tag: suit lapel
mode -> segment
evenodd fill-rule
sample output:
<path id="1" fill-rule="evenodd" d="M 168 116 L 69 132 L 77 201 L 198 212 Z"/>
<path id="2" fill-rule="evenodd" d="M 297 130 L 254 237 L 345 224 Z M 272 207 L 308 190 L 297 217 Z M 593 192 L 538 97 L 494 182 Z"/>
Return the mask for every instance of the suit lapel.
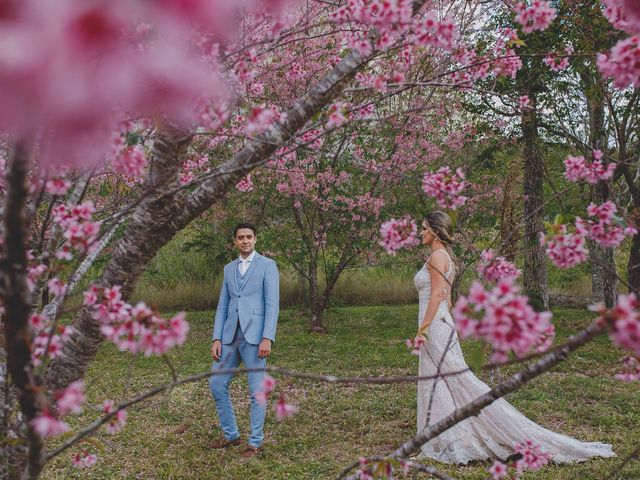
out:
<path id="1" fill-rule="evenodd" d="M 240 289 L 241 292 L 247 284 L 252 274 L 255 269 L 255 265 L 259 260 L 261 256 L 256 252 L 254 258 L 252 262 L 250 262 L 249 266 L 246 272 L 245 271 L 245 276 L 244 281 L 241 288 Z"/>
<path id="2" fill-rule="evenodd" d="M 230 264 L 233 270 L 234 285 L 235 289 L 237 295 L 238 294 L 240 290 L 239 286 L 238 271 L 238 260 L 236 260 Z"/>

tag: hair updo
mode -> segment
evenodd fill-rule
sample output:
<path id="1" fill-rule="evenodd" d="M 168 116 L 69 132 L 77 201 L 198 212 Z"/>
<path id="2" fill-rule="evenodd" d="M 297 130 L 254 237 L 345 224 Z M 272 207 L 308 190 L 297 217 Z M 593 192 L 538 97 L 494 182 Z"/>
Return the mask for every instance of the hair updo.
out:
<path id="1" fill-rule="evenodd" d="M 450 247 L 453 243 L 453 223 L 449 215 L 442 211 L 434 211 L 429 213 L 425 216 L 425 220 L 428 226 L 429 226 L 436 236 L 445 246 Z"/>

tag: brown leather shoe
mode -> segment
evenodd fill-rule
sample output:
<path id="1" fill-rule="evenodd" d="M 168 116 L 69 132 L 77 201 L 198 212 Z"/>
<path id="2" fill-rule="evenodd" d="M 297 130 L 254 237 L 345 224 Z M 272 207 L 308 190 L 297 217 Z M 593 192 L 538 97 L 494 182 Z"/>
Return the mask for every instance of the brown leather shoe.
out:
<path id="1" fill-rule="evenodd" d="M 245 459 L 249 459 L 253 457 L 262 451 L 262 447 L 257 447 L 247 444 L 245 448 L 241 454 L 240 453 L 241 458 Z"/>
<path id="2" fill-rule="evenodd" d="M 210 448 L 215 449 L 220 449 L 227 448 L 233 446 L 237 446 L 242 444 L 242 440 L 239 436 L 237 439 L 231 441 L 223 437 L 222 437 L 210 444 Z"/>

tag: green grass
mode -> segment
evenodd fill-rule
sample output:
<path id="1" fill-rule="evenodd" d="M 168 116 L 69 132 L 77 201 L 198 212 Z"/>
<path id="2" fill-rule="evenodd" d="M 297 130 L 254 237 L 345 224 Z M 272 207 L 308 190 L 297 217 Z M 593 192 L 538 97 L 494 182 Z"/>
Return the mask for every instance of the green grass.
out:
<path id="1" fill-rule="evenodd" d="M 266 424 L 265 454 L 246 463 L 238 460 L 239 449 L 212 451 L 207 446 L 220 432 L 206 381 L 187 385 L 130 410 L 128 426 L 117 435 L 98 434 L 105 447 L 96 466 L 90 471 L 78 471 L 70 466 L 70 453 L 64 454 L 45 467 L 44 478 L 213 479 L 299 479 L 334 478 L 341 468 L 359 456 L 385 454 L 415 433 L 416 412 L 415 384 L 384 386 L 340 386 L 286 379 L 278 384 L 301 411 L 294 417 L 278 423 L 269 412 Z M 538 472 L 525 474 L 522 479 L 611 479 L 610 473 L 640 442 L 640 386 L 619 383 L 611 379 L 620 354 L 604 336 L 574 354 L 570 360 L 507 398 L 532 420 L 583 440 L 611 442 L 620 458 L 593 460 L 583 464 L 564 466 L 548 466 Z M 408 353 L 403 340 L 415 331 L 417 306 L 350 307 L 330 309 L 326 319 L 331 333 L 322 336 L 307 334 L 305 321 L 296 310 L 285 310 L 281 316 L 277 341 L 269 364 L 295 370 L 340 375 L 392 375 L 417 373 L 417 358 Z M 98 416 L 98 404 L 105 398 L 121 399 L 126 388 L 130 397 L 170 378 L 167 366 L 158 358 L 135 358 L 117 351 L 112 345 L 104 345 L 87 375 L 89 406 L 83 415 L 73 419 L 73 428 L 85 425 Z M 199 312 L 188 315 L 192 327 L 187 344 L 170 354 L 181 376 L 208 370 L 212 312 Z M 559 341 L 589 323 L 589 312 L 562 309 L 555 312 Z M 247 433 L 248 402 L 245 377 L 241 376 L 231 385 L 241 432 Z M 487 479 L 488 462 L 463 467 L 437 466 L 458 479 Z M 640 478 L 640 462 L 631 462 L 617 478 L 626 479 Z M 514 372 L 513 366 L 501 370 L 502 378 Z M 424 473 L 409 478 L 428 478 Z"/>

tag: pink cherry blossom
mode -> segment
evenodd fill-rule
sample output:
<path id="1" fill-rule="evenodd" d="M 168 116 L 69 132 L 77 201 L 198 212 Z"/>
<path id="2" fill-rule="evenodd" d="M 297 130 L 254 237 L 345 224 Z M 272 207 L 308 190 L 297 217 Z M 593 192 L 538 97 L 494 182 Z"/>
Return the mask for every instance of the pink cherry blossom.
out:
<path id="1" fill-rule="evenodd" d="M 72 459 L 72 465 L 76 468 L 82 469 L 83 468 L 89 468 L 93 467 L 96 463 L 98 458 L 95 454 L 91 454 L 86 450 L 81 451 L 83 452 L 76 453 Z"/>
<path id="2" fill-rule="evenodd" d="M 536 312 L 528 303 L 527 297 L 519 294 L 519 288 L 511 281 L 499 280 L 497 284 L 489 290 L 485 289 L 480 282 L 474 280 L 467 296 L 461 295 L 456 304 L 454 310 L 456 325 L 461 338 L 473 337 L 485 340 L 493 346 L 499 358 L 506 358 L 506 354 L 510 351 L 514 352 L 516 356 L 521 357 L 542 344 L 546 344 L 551 333 L 551 312 Z"/>
<path id="3" fill-rule="evenodd" d="M 29 319 L 29 324 L 32 330 L 36 332 L 38 332 L 42 330 L 45 326 L 47 321 L 47 319 L 44 315 L 38 314 L 32 314 Z"/>
<path id="4" fill-rule="evenodd" d="M 513 10 L 516 14 L 515 21 L 521 25 L 523 32 L 528 33 L 545 30 L 552 22 L 556 16 L 556 10 L 552 8 L 550 2 L 543 0 L 532 0 L 529 2 L 525 0 L 518 0 L 514 5 Z"/>
<path id="5" fill-rule="evenodd" d="M 518 473 L 521 473 L 526 470 L 531 471 L 535 471 L 540 469 L 550 461 L 551 457 L 549 453 L 543 451 L 540 446 L 535 444 L 530 440 L 526 440 L 523 444 L 517 444 L 514 448 L 516 453 L 519 453 L 523 456 L 515 462 L 515 467 Z"/>
<path id="6" fill-rule="evenodd" d="M 248 174 L 239 181 L 236 185 L 237 190 L 241 192 L 248 192 L 252 191 L 254 187 L 251 179 L 251 175 L 249 174 Z"/>
<path id="7" fill-rule="evenodd" d="M 184 312 L 179 313 L 169 320 L 162 318 L 140 301 L 136 306 L 132 306 L 122 300 L 119 286 L 114 286 L 103 290 L 101 301 L 93 305 L 93 318 L 100 323 L 100 331 L 108 340 L 112 342 L 122 351 L 129 351 L 133 353 L 142 353 L 146 356 L 161 355 L 177 345 L 181 345 L 185 342 L 189 328 Z"/>
<path id="8" fill-rule="evenodd" d="M 412 350 L 410 354 L 416 355 L 420 355 L 420 350 L 426 343 L 426 339 L 423 335 L 419 335 L 414 338 L 406 340 L 406 344 L 408 348 Z"/>
<path id="9" fill-rule="evenodd" d="M 454 209 L 464 205 L 468 199 L 460 193 L 466 188 L 465 177 L 461 169 L 456 169 L 454 173 L 450 167 L 446 166 L 433 173 L 428 173 L 424 175 L 422 186 L 424 192 L 429 196 L 434 197 L 441 208 Z"/>
<path id="10" fill-rule="evenodd" d="M 519 106 L 521 110 L 525 110 L 530 108 L 530 100 L 529 96 L 525 95 L 519 97 Z"/>
<path id="11" fill-rule="evenodd" d="M 77 413 L 82 413 L 82 405 L 86 399 L 84 391 L 84 384 L 82 380 L 77 380 L 69 385 L 65 390 L 56 395 L 56 406 L 60 415 L 64 415 L 70 412 Z"/>
<path id="12" fill-rule="evenodd" d="M 395 255 L 397 251 L 403 248 L 410 248 L 417 245 L 419 241 L 417 237 L 417 227 L 414 220 L 404 216 L 401 220 L 392 219 L 382 224 L 380 228 L 381 239 L 378 243 L 383 247 L 388 254 Z"/>
<path id="13" fill-rule="evenodd" d="M 614 378 L 621 381 L 629 383 L 633 382 L 640 381 L 640 362 L 637 357 L 628 356 L 623 359 L 624 370 L 621 372 L 614 375 Z"/>
<path id="14" fill-rule="evenodd" d="M 556 72 L 562 71 L 569 67 L 570 61 L 570 57 L 574 51 L 572 46 L 568 46 L 564 48 L 564 56 L 559 57 L 556 53 L 552 52 L 547 55 L 543 60 L 543 63 L 549 67 L 551 71 Z"/>
<path id="15" fill-rule="evenodd" d="M 37 434 L 43 439 L 63 433 L 69 430 L 69 426 L 64 422 L 57 420 L 48 410 L 43 410 L 42 414 L 32 420 L 31 425 Z"/>
<path id="16" fill-rule="evenodd" d="M 275 388 L 276 384 L 276 380 L 272 377 L 266 374 L 262 382 L 261 390 L 256 394 L 256 398 L 258 402 L 262 404 L 266 404 L 268 398 L 271 394 Z"/>
<path id="17" fill-rule="evenodd" d="M 501 256 L 495 257 L 494 253 L 492 249 L 486 249 L 481 252 L 480 257 L 481 262 L 478 267 L 478 271 L 480 275 L 484 280 L 495 283 L 499 280 L 511 280 L 521 276 L 521 271 L 512 263 Z"/>
<path id="18" fill-rule="evenodd" d="M 298 412 L 298 407 L 294 405 L 287 403 L 285 399 L 284 395 L 281 394 L 278 400 L 274 405 L 274 410 L 277 420 L 283 420 L 284 418 L 291 417 Z"/>
<path id="19" fill-rule="evenodd" d="M 640 7 L 635 0 L 601 0 L 601 2 L 605 7 L 604 14 L 614 27 L 624 31 L 631 35 L 640 33 Z"/>
<path id="20" fill-rule="evenodd" d="M 508 472 L 508 466 L 497 459 L 490 468 L 489 471 L 493 480 L 498 480 L 503 478 L 507 476 Z"/>
<path id="21" fill-rule="evenodd" d="M 587 209 L 587 213 L 592 218 L 585 220 L 577 216 L 575 222 L 577 233 L 591 239 L 603 247 L 618 247 L 626 235 L 632 235 L 638 232 L 633 226 L 624 226 L 614 217 L 617 213 L 617 207 L 611 200 L 599 205 L 591 203 Z"/>
<path id="22" fill-rule="evenodd" d="M 84 299 L 83 304 L 89 306 L 95 305 L 97 301 L 100 290 L 97 286 L 92 284 L 89 289 L 83 292 Z"/>
<path id="23" fill-rule="evenodd" d="M 47 285 L 52 294 L 56 296 L 64 295 L 66 291 L 66 285 L 63 281 L 56 277 L 48 280 Z"/>
<path id="24" fill-rule="evenodd" d="M 71 186 L 71 182 L 67 180 L 60 178 L 54 178 L 46 182 L 45 187 L 46 192 L 52 195 L 59 195 L 57 196 L 65 195 Z"/>
<path id="25" fill-rule="evenodd" d="M 640 303 L 634 293 L 624 294 L 619 295 L 617 305 L 609 312 L 612 319 L 613 327 L 609 335 L 612 341 L 617 345 L 624 349 L 631 351 L 636 357 L 640 357 L 640 312 L 638 311 Z"/>
<path id="26" fill-rule="evenodd" d="M 546 246 L 546 253 L 554 265 L 560 268 L 570 268 L 578 264 L 586 261 L 588 257 L 588 251 L 586 247 L 586 240 L 581 234 L 575 233 L 567 233 L 567 225 L 554 225 L 554 234 L 548 239 L 543 235 L 541 235 L 541 244 Z"/>
<path id="27" fill-rule="evenodd" d="M 144 175 L 147 164 L 147 161 L 143 147 L 140 145 L 135 145 L 125 148 L 111 163 L 111 167 L 114 172 L 118 174 L 124 175 L 133 179 L 138 179 Z"/>
<path id="28" fill-rule="evenodd" d="M 595 160 L 591 163 L 587 163 L 583 156 L 569 156 L 564 160 L 565 167 L 565 171 L 564 175 L 567 180 L 573 182 L 577 182 L 583 180 L 591 184 L 595 184 L 600 181 L 609 179 L 612 177 L 616 167 L 616 163 L 611 163 L 606 165 L 601 161 L 602 155 L 601 151 L 595 149 L 594 154 Z"/>
<path id="29" fill-rule="evenodd" d="M 326 124 L 326 128 L 329 129 L 336 128 L 345 123 L 348 118 L 344 111 L 349 107 L 345 102 L 337 102 L 330 106 L 328 113 L 328 119 Z"/>
<path id="30" fill-rule="evenodd" d="M 118 432 L 126 425 L 127 415 L 126 410 L 118 410 L 115 414 L 109 421 L 105 427 L 108 433 L 113 434 Z M 104 400 L 103 405 L 103 413 L 106 415 L 111 413 L 115 411 L 114 402 L 111 400 Z"/>
<path id="31" fill-rule="evenodd" d="M 634 36 L 621 40 L 614 46 L 608 54 L 599 53 L 597 56 L 597 64 L 603 76 L 613 79 L 616 87 L 621 89 L 631 86 L 637 87 L 640 86 L 640 37 Z"/>

